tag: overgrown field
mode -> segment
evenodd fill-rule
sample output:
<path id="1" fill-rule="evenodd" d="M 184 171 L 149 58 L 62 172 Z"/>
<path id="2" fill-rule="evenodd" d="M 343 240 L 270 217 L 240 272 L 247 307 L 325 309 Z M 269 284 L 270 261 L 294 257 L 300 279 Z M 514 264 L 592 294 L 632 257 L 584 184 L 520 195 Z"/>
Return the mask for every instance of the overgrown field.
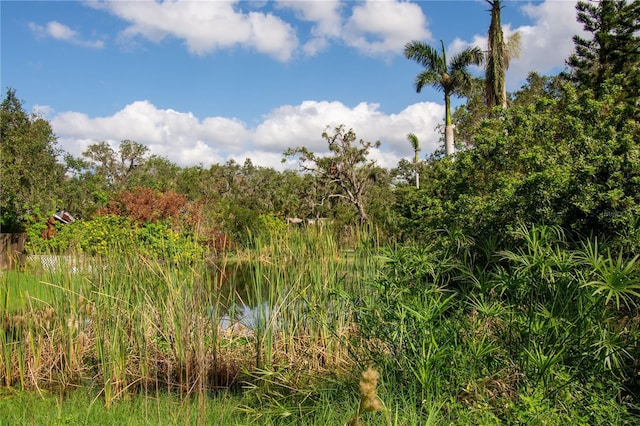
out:
<path id="1" fill-rule="evenodd" d="M 253 237 L 251 248 L 215 261 L 167 259 L 137 252 L 130 246 L 113 247 L 106 255 L 42 265 L 29 263 L 23 271 L 2 272 L 0 298 L 3 308 L 0 347 L 1 414 L 11 423 L 31 422 L 28 408 L 54 404 L 61 420 L 65 410 L 77 410 L 81 400 L 88 403 L 85 419 L 67 415 L 69 422 L 90 423 L 93 413 L 133 407 L 131 417 L 140 416 L 139 407 L 152 419 L 168 415 L 160 423 L 181 423 L 166 406 L 182 407 L 194 421 L 207 422 L 222 411 L 229 424 L 257 421 L 263 424 L 471 424 L 631 424 L 639 421 L 640 361 L 640 264 L 637 257 L 618 255 L 594 240 L 568 241 L 557 227 L 520 228 L 512 234 L 513 248 L 500 250 L 490 241 L 477 242 L 460 235 L 439 233 L 427 245 L 380 246 L 372 233 L 362 233 L 349 248 L 341 247 L 333 233 L 321 228 L 291 230 L 271 237 Z"/>

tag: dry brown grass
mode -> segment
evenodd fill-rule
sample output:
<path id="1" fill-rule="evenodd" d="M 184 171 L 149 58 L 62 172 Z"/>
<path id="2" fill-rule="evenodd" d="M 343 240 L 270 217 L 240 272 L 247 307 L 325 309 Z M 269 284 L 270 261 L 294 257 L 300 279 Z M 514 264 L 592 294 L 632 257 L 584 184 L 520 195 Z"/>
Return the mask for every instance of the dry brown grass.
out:
<path id="1" fill-rule="evenodd" d="M 14 315 L 6 315 L 3 319 L 7 341 L 0 343 L 0 353 L 9 354 L 0 360 L 0 382 L 9 387 L 19 386 L 26 389 L 66 390 L 88 385 L 100 389 L 109 380 L 115 398 L 130 392 L 165 390 L 186 395 L 199 391 L 211 391 L 236 388 L 251 379 L 251 372 L 256 369 L 256 333 L 242 328 L 211 331 L 211 318 L 193 318 L 187 336 L 180 337 L 164 330 L 154 321 L 143 324 L 144 330 L 142 342 L 139 331 L 142 324 L 134 324 L 131 320 L 121 322 L 120 341 L 111 340 L 104 334 L 109 328 L 98 322 L 105 319 L 105 315 L 90 308 L 94 316 L 73 315 L 65 318 L 49 307 Z M 309 335 L 292 338 L 276 334 L 273 343 L 273 355 L 270 368 L 287 369 L 293 373 L 323 375 L 347 369 L 351 362 L 345 345 L 339 350 L 328 348 L 327 342 Z M 105 354 L 101 360 L 97 345 L 97 338 L 102 339 L 103 353 L 109 354 L 119 351 L 113 346 L 124 343 L 126 353 L 122 361 Z M 180 352 L 172 342 L 181 339 L 183 347 Z M 117 370 L 117 363 L 122 363 L 122 371 Z"/>

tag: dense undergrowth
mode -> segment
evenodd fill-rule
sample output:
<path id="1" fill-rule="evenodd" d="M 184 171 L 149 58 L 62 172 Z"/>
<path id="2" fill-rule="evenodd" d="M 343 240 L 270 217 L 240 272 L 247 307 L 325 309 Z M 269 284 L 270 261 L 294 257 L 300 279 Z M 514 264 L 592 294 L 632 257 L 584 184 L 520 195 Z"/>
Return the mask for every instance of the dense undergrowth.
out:
<path id="1" fill-rule="evenodd" d="M 172 395 L 206 414 L 208 404 L 231 391 L 238 398 L 229 409 L 255 422 L 292 424 L 344 424 L 358 412 L 360 373 L 372 366 L 381 376 L 373 389 L 381 402 L 355 420 L 367 423 L 420 424 L 430 423 L 623 424 L 638 421 L 640 358 L 640 269 L 637 256 L 622 256 L 592 240 L 570 241 L 555 227 L 520 227 L 511 237 L 517 244 L 507 250 L 489 242 L 480 244 L 456 234 L 435 235 L 430 244 L 379 247 L 371 234 L 363 234 L 350 250 L 340 249 L 333 234 L 322 229 L 298 230 L 267 237 L 255 237 L 251 249 L 212 264 L 204 262 L 177 263 L 137 254 L 126 246 L 66 267 L 63 261 L 44 270 L 33 265 L 20 272 L 3 272 L 0 296 L 4 312 L 0 332 L 0 378 L 4 391 L 27 390 L 73 398 L 76 389 L 90 388 L 106 411 L 136 396 Z"/>
<path id="2" fill-rule="evenodd" d="M 638 257 L 625 258 L 599 246 L 597 241 L 584 240 L 579 248 L 572 248 L 558 227 L 522 227 L 513 235 L 520 245 L 507 250 L 493 251 L 487 244 L 483 255 L 478 254 L 472 241 L 458 238 L 443 245 L 440 240 L 429 246 L 407 246 L 389 250 L 383 276 L 374 282 L 374 297 L 358 299 L 357 318 L 363 340 L 380 342 L 370 350 L 372 362 L 385 372 L 386 381 L 422 401 L 439 401 L 444 416 L 455 418 L 471 411 L 485 422 L 520 422 L 526 424 L 618 424 L 637 421 L 640 385 L 640 312 L 637 305 L 640 276 Z"/>

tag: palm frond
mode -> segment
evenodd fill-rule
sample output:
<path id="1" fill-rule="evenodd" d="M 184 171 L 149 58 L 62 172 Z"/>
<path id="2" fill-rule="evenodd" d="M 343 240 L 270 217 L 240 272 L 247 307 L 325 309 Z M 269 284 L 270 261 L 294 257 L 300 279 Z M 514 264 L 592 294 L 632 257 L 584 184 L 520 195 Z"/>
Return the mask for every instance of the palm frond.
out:
<path id="1" fill-rule="evenodd" d="M 408 133 L 407 136 L 407 140 L 410 142 L 413 149 L 416 153 L 419 151 L 419 141 L 417 136 L 413 133 Z"/>
<path id="2" fill-rule="evenodd" d="M 441 73 L 446 69 L 446 65 L 444 62 L 444 58 L 440 55 L 438 51 L 431 46 L 423 42 L 417 41 L 413 41 L 406 44 L 404 52 L 406 58 L 416 61 L 424 67 L 436 71 L 437 73 Z"/>
<path id="3" fill-rule="evenodd" d="M 466 70 L 457 70 L 451 74 L 451 93 L 460 96 L 466 96 L 470 89 L 473 83 L 473 78 L 470 73 Z"/>
<path id="4" fill-rule="evenodd" d="M 443 91 L 444 89 L 441 79 L 440 74 L 430 69 L 428 69 L 423 71 L 416 76 L 415 83 L 416 92 L 420 93 L 423 87 L 428 86 L 432 86 L 439 91 Z"/>
<path id="5" fill-rule="evenodd" d="M 470 47 L 456 54 L 451 60 L 450 69 L 452 73 L 461 70 L 466 69 L 470 65 L 481 65 L 484 61 L 484 54 L 480 48 L 476 47 Z"/>
<path id="6" fill-rule="evenodd" d="M 503 57 L 504 55 L 504 63 L 505 69 L 508 69 L 510 64 L 511 59 L 519 58 L 521 50 L 521 34 L 518 30 L 509 36 L 507 42 L 505 43 Z"/>

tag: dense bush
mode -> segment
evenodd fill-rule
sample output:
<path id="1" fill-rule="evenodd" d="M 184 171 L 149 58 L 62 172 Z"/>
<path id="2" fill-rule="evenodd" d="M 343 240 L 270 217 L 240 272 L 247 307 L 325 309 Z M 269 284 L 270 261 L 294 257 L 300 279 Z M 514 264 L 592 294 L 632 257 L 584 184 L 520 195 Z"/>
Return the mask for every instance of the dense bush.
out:
<path id="1" fill-rule="evenodd" d="M 204 250 L 193 235 L 187 232 L 177 232 L 173 230 L 170 223 L 157 221 L 141 224 L 129 218 L 110 214 L 96 216 L 88 220 L 79 220 L 68 225 L 56 225 L 57 233 L 53 238 L 43 238 L 41 232 L 42 226 L 38 223 L 29 228 L 27 248 L 31 254 L 54 253 L 60 254 L 73 253 L 78 253 L 91 256 L 105 256 L 124 249 L 131 250 L 141 255 L 172 262 L 189 262 L 202 257 Z"/>
<path id="2" fill-rule="evenodd" d="M 528 104 L 501 110 L 496 118 L 484 121 L 474 141 L 474 146 L 457 154 L 455 160 L 433 160 L 421 178 L 423 185 L 419 191 L 408 187 L 399 191 L 396 207 L 407 235 L 418 235 L 426 229 L 459 229 L 469 236 L 480 240 L 495 235 L 505 235 L 520 223 L 558 225 L 570 235 L 592 236 L 610 240 L 629 252 L 640 247 L 638 220 L 640 208 L 640 124 L 620 113 L 624 107 L 616 102 L 617 86 L 609 86 L 610 95 L 596 100 L 590 91 L 579 92 L 570 85 L 565 85 L 558 98 L 548 96 Z"/>
<path id="3" fill-rule="evenodd" d="M 463 407 L 475 418 L 489 415 L 485 422 L 538 423 L 543 417 L 557 424 L 599 424 L 615 419 L 629 419 L 639 396 L 640 325 L 638 318 L 640 299 L 640 270 L 637 257 L 626 258 L 613 254 L 592 240 L 584 240 L 581 249 L 570 250 L 561 227 L 517 228 L 512 237 L 521 244 L 511 250 L 494 252 L 481 261 L 469 255 L 471 245 L 458 234 L 433 238 L 430 245 L 406 245 L 386 252 L 386 262 L 380 277 L 372 282 L 372 291 L 368 297 L 357 296 L 353 301 L 361 334 L 356 340 L 356 347 L 367 347 L 362 363 L 372 362 L 384 371 L 388 387 L 396 389 L 407 399 L 413 394 L 421 401 L 450 400 L 447 410 L 458 415 Z"/>

